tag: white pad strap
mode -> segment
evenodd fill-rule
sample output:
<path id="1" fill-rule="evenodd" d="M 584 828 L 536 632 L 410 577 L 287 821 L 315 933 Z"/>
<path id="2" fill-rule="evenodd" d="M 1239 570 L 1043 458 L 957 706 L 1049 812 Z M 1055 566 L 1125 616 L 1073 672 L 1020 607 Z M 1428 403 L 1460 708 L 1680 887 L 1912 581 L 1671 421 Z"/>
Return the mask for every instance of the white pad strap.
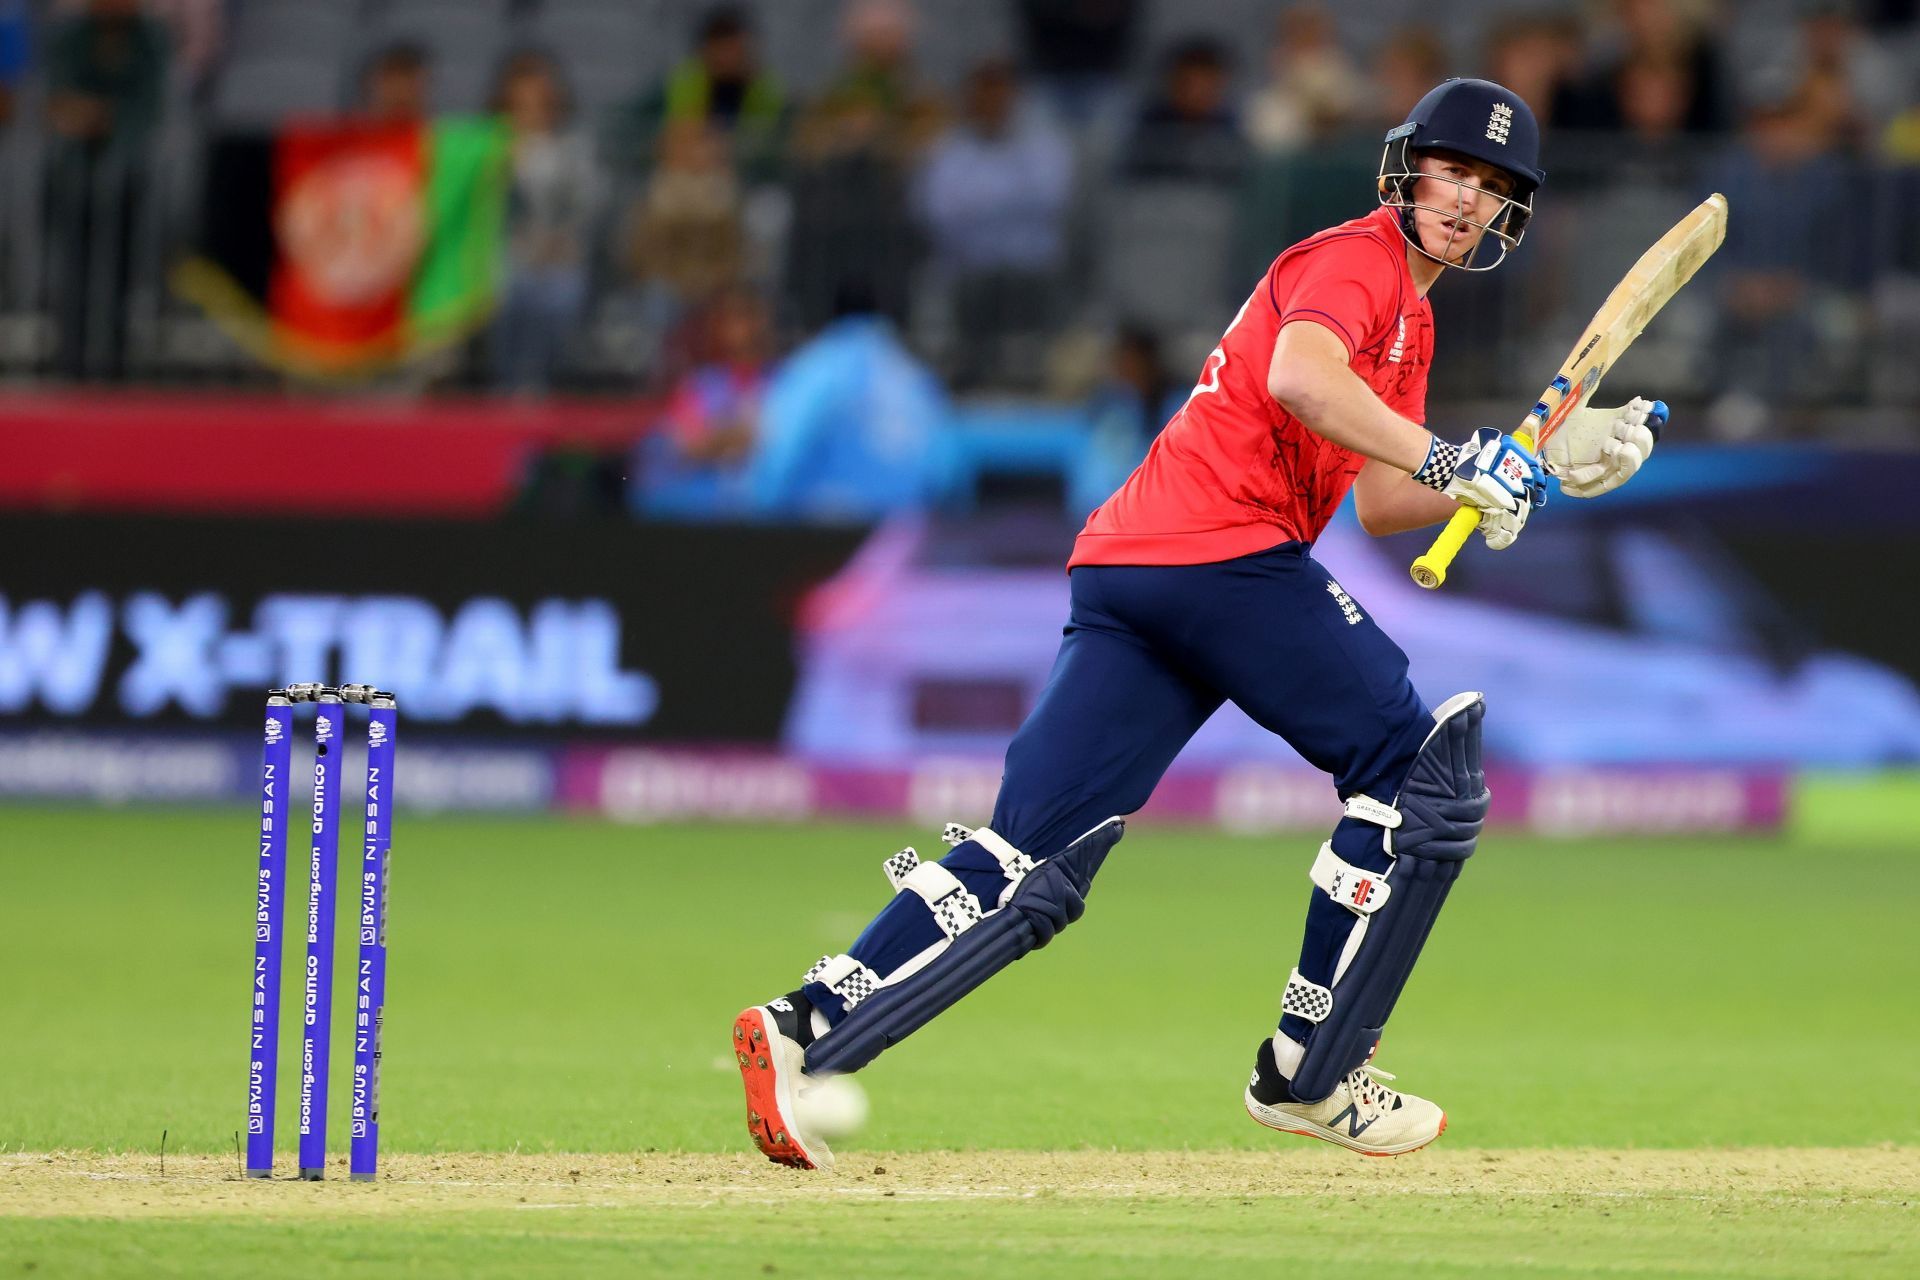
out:
<path id="1" fill-rule="evenodd" d="M 807 983 L 819 982 L 826 986 L 842 999 L 845 1009 L 850 1011 L 881 985 L 881 979 L 870 969 L 849 955 L 844 954 L 824 956 L 808 971 L 803 980 Z"/>
<path id="2" fill-rule="evenodd" d="M 936 922 L 948 938 L 953 938 L 980 921 L 984 914 L 980 901 L 949 870 L 937 863 L 920 863 L 902 879 L 901 888 L 915 893 L 923 899 Z"/>
<path id="3" fill-rule="evenodd" d="M 1390 805 L 1384 804 L 1362 793 L 1356 793 L 1344 803 L 1344 815 L 1376 824 L 1390 830 L 1402 826 L 1402 816 L 1398 810 Z"/>
<path id="4" fill-rule="evenodd" d="M 942 839 L 950 848 L 973 838 L 973 831 L 961 824 L 949 822 L 944 826 Z"/>
<path id="5" fill-rule="evenodd" d="M 1391 892 L 1391 888 L 1382 873 L 1372 872 L 1352 865 L 1334 853 L 1330 841 L 1322 845 L 1309 873 L 1311 881 L 1336 902 L 1362 915 L 1369 915 L 1385 904 Z"/>
<path id="6" fill-rule="evenodd" d="M 1282 1005 L 1283 1014 L 1293 1014 L 1315 1024 L 1324 1020 L 1333 1008 L 1333 996 L 1330 990 L 1304 979 L 1296 967 L 1290 973 L 1283 992 Z"/>
<path id="7" fill-rule="evenodd" d="M 907 876 L 921 863 L 916 851 L 910 846 L 887 858 L 883 865 L 886 876 L 894 892 L 898 893 L 903 887 Z"/>
<path id="8" fill-rule="evenodd" d="M 1038 865 L 1036 861 L 1013 846 L 1001 836 L 988 828 L 983 827 L 972 830 L 967 837 L 980 845 L 996 859 L 1008 879 L 1017 882 Z"/>

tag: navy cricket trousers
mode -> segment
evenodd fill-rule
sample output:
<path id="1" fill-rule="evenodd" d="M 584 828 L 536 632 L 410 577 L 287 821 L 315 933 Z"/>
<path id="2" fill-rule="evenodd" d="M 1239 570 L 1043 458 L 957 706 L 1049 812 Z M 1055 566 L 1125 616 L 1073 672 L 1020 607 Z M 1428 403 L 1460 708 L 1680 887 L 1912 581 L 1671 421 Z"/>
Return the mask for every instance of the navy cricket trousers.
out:
<path id="1" fill-rule="evenodd" d="M 1052 853 L 1108 817 L 1140 809 L 1180 750 L 1223 701 L 1231 701 L 1331 777 L 1341 797 L 1360 791 L 1390 802 L 1433 722 L 1409 680 L 1407 656 L 1337 585 L 1302 543 L 1288 543 L 1261 553 L 1215 564 L 1176 566 L 1082 566 L 1071 571 L 1071 614 L 1050 682 L 1010 746 L 991 827 L 1018 847 L 1038 857 Z"/>
<path id="2" fill-rule="evenodd" d="M 1302 543 L 1288 543 L 1261 553 L 1214 564 L 1182 566 L 1081 566 L 1071 573 L 1071 613 L 1050 682 L 1009 747 L 991 828 L 1035 859 L 1051 856 L 1104 820 L 1140 809 L 1181 749 L 1213 712 L 1229 699 L 1330 776 L 1342 798 L 1361 791 L 1385 803 L 1393 799 L 1434 722 L 1409 681 L 1407 656 L 1338 586 Z M 848 953 L 883 977 L 943 937 L 918 897 L 903 891 L 862 934 Z M 1327 986 L 1354 916 L 1316 890 L 1310 890 L 1300 968 L 1303 976 Z M 985 903 L 997 902 L 1005 882 L 997 860 L 968 840 L 941 862 Z M 1388 864 L 1377 826 L 1343 818 L 1332 836 L 1336 852 L 1355 865 L 1384 871 Z M 1289 1014 L 1281 1029 L 1303 1040 L 1308 1026 Z"/>

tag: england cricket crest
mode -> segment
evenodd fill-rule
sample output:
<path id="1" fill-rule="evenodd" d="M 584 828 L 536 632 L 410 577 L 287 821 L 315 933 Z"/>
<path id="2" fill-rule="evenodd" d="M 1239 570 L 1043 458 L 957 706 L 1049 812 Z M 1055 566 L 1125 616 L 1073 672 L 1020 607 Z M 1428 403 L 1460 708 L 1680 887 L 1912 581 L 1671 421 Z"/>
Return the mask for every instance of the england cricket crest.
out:
<path id="1" fill-rule="evenodd" d="M 1364 620 L 1364 616 L 1354 601 L 1337 582 L 1330 579 L 1325 588 L 1341 611 L 1348 626 L 1355 625 Z"/>
<path id="2" fill-rule="evenodd" d="M 1513 107 L 1507 103 L 1497 103 L 1492 107 L 1485 135 L 1488 139 L 1504 145 L 1509 141 L 1513 118 Z"/>

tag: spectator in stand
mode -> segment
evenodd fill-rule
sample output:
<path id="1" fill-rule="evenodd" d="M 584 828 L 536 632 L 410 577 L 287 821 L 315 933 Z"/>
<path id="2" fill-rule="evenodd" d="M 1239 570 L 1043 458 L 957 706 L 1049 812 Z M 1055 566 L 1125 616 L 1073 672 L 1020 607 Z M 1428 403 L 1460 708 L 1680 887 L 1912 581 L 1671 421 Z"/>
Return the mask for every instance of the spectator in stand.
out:
<path id="1" fill-rule="evenodd" d="M 1360 104 L 1362 78 L 1357 65 L 1341 45 L 1331 14 L 1323 3 L 1294 3 L 1281 14 L 1269 55 L 1269 82 L 1248 104 L 1247 133 L 1256 150 L 1269 154 L 1291 153 L 1341 134 L 1350 127 Z"/>
<path id="2" fill-rule="evenodd" d="M 1815 119 L 1820 130 L 1834 139 L 1837 146 L 1851 154 L 1862 154 L 1872 138 L 1869 126 L 1845 76 L 1835 68 L 1808 67 L 1799 80 L 1799 91 L 1804 109 Z"/>
<path id="3" fill-rule="evenodd" d="M 1803 88 L 1763 83 L 1737 144 L 1709 175 L 1708 189 L 1723 191 L 1740 215 L 1730 221 L 1726 242 L 1715 261 L 1721 292 L 1720 350 L 1714 365 L 1729 395 L 1717 405 L 1711 421 L 1723 434 L 1738 436 L 1766 429 L 1773 408 L 1825 398 L 1844 399 L 1865 384 L 1852 362 L 1863 346 L 1857 324 L 1858 297 L 1870 275 L 1860 173 L 1845 159 L 1828 118 L 1810 102 Z"/>
<path id="4" fill-rule="evenodd" d="M 1413 106 L 1438 82 L 1452 73 L 1444 43 L 1432 28 L 1415 24 L 1394 31 L 1374 53 L 1366 102 L 1367 111 L 1366 128 L 1377 136 L 1406 119 Z"/>
<path id="5" fill-rule="evenodd" d="M 678 382 L 667 406 L 664 422 L 680 456 L 696 462 L 729 463 L 744 459 L 752 450 L 756 438 L 758 416 L 769 373 L 770 321 L 768 306 L 756 291 L 736 286 L 717 295 L 704 310 L 697 362 Z"/>
<path id="6" fill-rule="evenodd" d="M 922 510 L 943 491 L 953 467 L 946 439 L 948 408 L 940 383 L 900 341 L 890 323 L 874 311 L 872 299 L 851 282 L 835 300 L 835 318 L 823 331 L 788 357 L 766 387 L 759 440 L 748 477 L 754 511 L 769 517 L 833 520 L 868 520 L 891 512 Z"/>
<path id="7" fill-rule="evenodd" d="M 361 78 L 361 114 L 374 122 L 404 124 L 423 122 L 428 116 L 430 61 L 426 49 L 411 43 L 398 43 L 380 50 L 368 64 Z"/>
<path id="8" fill-rule="evenodd" d="M 1693 91 L 1691 64 L 1676 57 L 1647 59 L 1619 73 L 1613 92 L 1621 117 L 1623 132 L 1612 149 L 1614 162 L 1605 171 L 1608 183 L 1674 191 L 1691 187 L 1698 153 L 1684 129 Z"/>
<path id="9" fill-rule="evenodd" d="M 1023 31 L 1026 60 L 1058 114 L 1074 126 L 1094 126 L 1117 109 L 1125 91 L 1125 78 L 1143 6 L 1139 0 L 1017 0 L 1018 15 Z"/>
<path id="10" fill-rule="evenodd" d="M 146 184 L 150 140 L 160 121 L 169 57 L 164 29 L 141 11 L 140 0 L 89 0 L 84 12 L 59 24 L 49 37 L 47 121 L 54 138 L 48 161 L 50 235 L 60 372 L 71 377 L 117 377 L 122 371 L 125 341 L 123 301 L 129 287 L 133 220 Z"/>
<path id="11" fill-rule="evenodd" d="M 26 0 L 0 0 L 0 129 L 10 123 L 14 115 L 16 94 L 30 64 L 32 46 Z"/>
<path id="12" fill-rule="evenodd" d="M 786 121 L 785 93 L 777 80 L 761 65 L 751 25 L 744 10 L 729 4 L 709 11 L 699 25 L 694 52 L 670 72 L 664 82 L 627 109 L 631 139 L 617 145 L 623 153 L 653 156 L 659 134 L 666 125 L 695 121 L 727 134 L 736 160 L 749 182 L 765 179 L 777 169 Z"/>
<path id="13" fill-rule="evenodd" d="M 1499 21 L 1488 40 L 1485 77 L 1511 89 L 1530 105 L 1543 130 L 1548 130 L 1580 111 L 1576 98 L 1582 52 L 1579 27 L 1575 20 L 1531 14 Z"/>
<path id="14" fill-rule="evenodd" d="M 792 217 L 786 255 L 789 297 L 801 328 L 816 329 L 835 315 L 836 298 L 849 291 L 869 300 L 874 311 L 901 326 L 906 322 L 910 304 L 909 281 L 920 250 L 910 211 L 910 173 L 921 149 L 940 122 L 939 102 L 922 87 L 910 59 L 912 11 L 899 0 L 857 0 L 847 11 L 843 33 L 849 51 L 847 65 L 805 113 L 795 132 Z"/>
<path id="15" fill-rule="evenodd" d="M 171 31 L 176 63 L 184 74 L 189 89 L 197 98 L 206 91 L 225 51 L 226 28 L 228 16 L 228 0 L 147 0 L 149 10 Z"/>
<path id="16" fill-rule="evenodd" d="M 831 81 L 803 119 L 799 146 L 809 155 L 824 156 L 877 145 L 903 157 L 916 152 L 939 128 L 941 111 L 938 99 L 922 82 L 912 63 L 913 9 L 902 0 L 853 0 L 844 19 L 843 36 L 848 52 L 846 67 Z"/>
<path id="17" fill-rule="evenodd" d="M 1911 357 L 1920 347 L 1920 101 L 1895 116 L 1877 140 L 1876 206 L 1880 211 L 1879 241 L 1881 260 L 1873 285 L 1874 330 L 1879 354 L 1874 373 L 1875 394 L 1881 401 L 1910 405 L 1920 400 L 1920 368 Z"/>
<path id="18" fill-rule="evenodd" d="M 493 331 L 493 375 L 500 388 L 524 393 L 544 393 L 550 385 L 559 355 L 578 321 L 586 299 L 589 240 L 600 199 L 600 185 L 591 144 L 584 135 L 570 128 L 571 104 L 557 68 L 545 54 L 524 51 L 511 58 L 502 70 L 493 100 L 493 110 L 505 118 L 511 135 L 512 171 L 507 218 L 507 259 L 501 307 Z"/>
<path id="19" fill-rule="evenodd" d="M 1900 166 L 1920 166 L 1920 103 L 1898 114 L 1883 132 L 1879 141 L 1879 151 L 1890 163 Z"/>
<path id="20" fill-rule="evenodd" d="M 692 311 L 744 277 L 748 265 L 740 186 L 725 134 L 703 120 L 672 122 L 661 136 L 658 160 L 646 189 L 629 214 L 628 265 L 644 291 L 643 315 L 652 341 L 658 343 Z"/>
<path id="21" fill-rule="evenodd" d="M 1070 475 L 1068 499 L 1074 511 L 1089 511 L 1100 504 L 1145 457 L 1151 442 L 1187 399 L 1191 387 L 1173 377 L 1165 362 L 1158 338 L 1149 326 L 1124 324 L 1114 339 L 1108 367 L 1086 404 L 1090 428 L 1087 450 Z"/>
<path id="22" fill-rule="evenodd" d="M 142 0 L 140 5 L 169 35 L 170 63 L 185 79 L 187 86 L 197 95 L 206 85 L 224 51 L 229 0 Z M 49 7 L 56 22 L 87 11 L 92 0 L 55 0 Z M 0 9 L 13 5 L 16 0 L 5 0 Z M 19 8 L 27 8 L 28 4 L 21 0 Z"/>
<path id="23" fill-rule="evenodd" d="M 1229 96 L 1230 64 L 1225 50 L 1209 38 L 1191 38 L 1176 45 L 1166 54 L 1159 91 L 1138 116 L 1120 165 L 1126 177 L 1138 180 L 1176 180 L 1230 185 L 1239 181 L 1246 168 L 1247 146 Z"/>
<path id="24" fill-rule="evenodd" d="M 1094 398 L 1096 416 L 1127 425 L 1125 432 L 1144 455 L 1145 449 L 1188 398 L 1191 387 L 1168 368 L 1157 335 L 1145 325 L 1123 325 L 1116 336 L 1109 373 Z"/>
<path id="25" fill-rule="evenodd" d="M 1565 128 L 1620 132 L 1627 126 L 1620 92 L 1641 66 L 1654 63 L 1680 62 L 1690 90 L 1683 117 L 1685 131 L 1698 134 L 1723 134 L 1729 130 L 1728 83 L 1721 56 L 1697 5 L 1683 5 L 1671 0 L 1612 0 L 1613 29 L 1600 37 L 1598 66 L 1577 98 L 1581 108 L 1558 122 Z"/>
<path id="26" fill-rule="evenodd" d="M 951 379 L 958 388 L 978 385 L 1013 364 L 1038 377 L 1041 340 L 1054 318 L 1052 302 L 1065 261 L 1065 219 L 1073 181 L 1073 156 L 1066 137 L 1043 113 L 1022 109 L 1020 81 L 1011 63 L 995 59 L 973 69 L 967 79 L 960 120 L 932 144 L 919 177 L 915 205 L 930 240 L 935 271 L 951 292 L 957 341 Z M 1015 343 L 1034 355 L 1031 360 L 1018 359 Z"/>
<path id="27" fill-rule="evenodd" d="M 1248 107 L 1248 133 L 1264 160 L 1253 167 L 1243 190 L 1242 233 L 1237 250 L 1249 271 L 1260 271 L 1278 248 L 1353 217 L 1351 177 L 1372 172 L 1378 163 L 1384 126 L 1374 123 L 1365 76 L 1341 43 L 1329 10 L 1317 1 L 1292 5 L 1280 15 L 1269 56 L 1270 80 Z"/>
<path id="28" fill-rule="evenodd" d="M 737 286 L 720 292 L 700 311 L 693 365 L 674 384 L 657 431 L 641 444 L 636 499 L 642 510 L 650 514 L 726 516 L 742 514 L 747 508 L 747 478 L 769 374 L 770 321 L 767 305 L 757 292 Z"/>
<path id="29" fill-rule="evenodd" d="M 158 125 L 169 58 L 167 37 L 161 25 L 142 13 L 141 0 L 88 0 L 81 13 L 62 22 L 52 31 L 48 49 L 49 78 L 48 119 L 54 135 L 72 149 L 97 157 L 110 154 L 127 155 L 139 151 Z"/>
<path id="30" fill-rule="evenodd" d="M 1884 45 L 1870 40 L 1861 26 L 1854 5 L 1846 0 L 1821 0 L 1808 11 L 1801 25 L 1800 77 L 1810 92 L 1815 94 L 1850 147 L 1864 148 L 1911 102 L 1915 88 L 1914 71 Z"/>

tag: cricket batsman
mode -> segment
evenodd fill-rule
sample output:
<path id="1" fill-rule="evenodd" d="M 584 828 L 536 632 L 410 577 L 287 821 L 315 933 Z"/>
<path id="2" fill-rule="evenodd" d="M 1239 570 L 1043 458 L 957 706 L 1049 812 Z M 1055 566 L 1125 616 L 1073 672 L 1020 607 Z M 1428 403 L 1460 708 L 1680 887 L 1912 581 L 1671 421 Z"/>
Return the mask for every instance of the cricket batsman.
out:
<path id="1" fill-rule="evenodd" d="M 1370 1058 L 1451 887 L 1475 848 L 1489 802 L 1481 765 L 1482 694 L 1462 691 L 1429 710 L 1408 679 L 1408 657 L 1312 555 L 1314 542 L 1350 489 L 1362 528 L 1376 536 L 1438 524 L 1468 505 L 1489 548 L 1509 547 L 1546 496 L 1542 463 L 1511 436 L 1489 427 L 1451 444 L 1422 426 L 1434 329 L 1427 293 L 1447 272 L 1493 270 L 1521 243 L 1543 181 L 1536 119 L 1517 94 L 1485 80 L 1451 79 L 1430 91 L 1385 139 L 1375 211 L 1312 236 L 1280 253 L 1226 329 L 1192 392 L 1131 476 L 1088 520 L 1069 559 L 1071 609 L 1050 681 L 1009 747 L 990 826 L 946 829 L 951 851 L 936 863 L 905 849 L 884 862 L 894 897 L 844 953 L 822 958 L 788 994 L 740 1012 L 732 1029 L 754 1143 L 774 1162 L 827 1167 L 832 1155 L 797 1103 L 823 1077 L 856 1071 L 1080 917 L 1097 870 L 1185 743 L 1228 700 L 1332 778 L 1345 813 L 1311 862 L 1304 940 L 1281 994 L 1279 1026 L 1259 1042 L 1244 1106 L 1256 1122 L 1377 1156 L 1410 1152 L 1438 1138 L 1447 1121 L 1436 1103 L 1392 1088 Z M 1649 457 L 1667 409 L 1639 397 L 1618 410 L 1577 409 L 1550 440 L 1545 461 L 1570 496 L 1589 498 L 1623 485 Z"/>

